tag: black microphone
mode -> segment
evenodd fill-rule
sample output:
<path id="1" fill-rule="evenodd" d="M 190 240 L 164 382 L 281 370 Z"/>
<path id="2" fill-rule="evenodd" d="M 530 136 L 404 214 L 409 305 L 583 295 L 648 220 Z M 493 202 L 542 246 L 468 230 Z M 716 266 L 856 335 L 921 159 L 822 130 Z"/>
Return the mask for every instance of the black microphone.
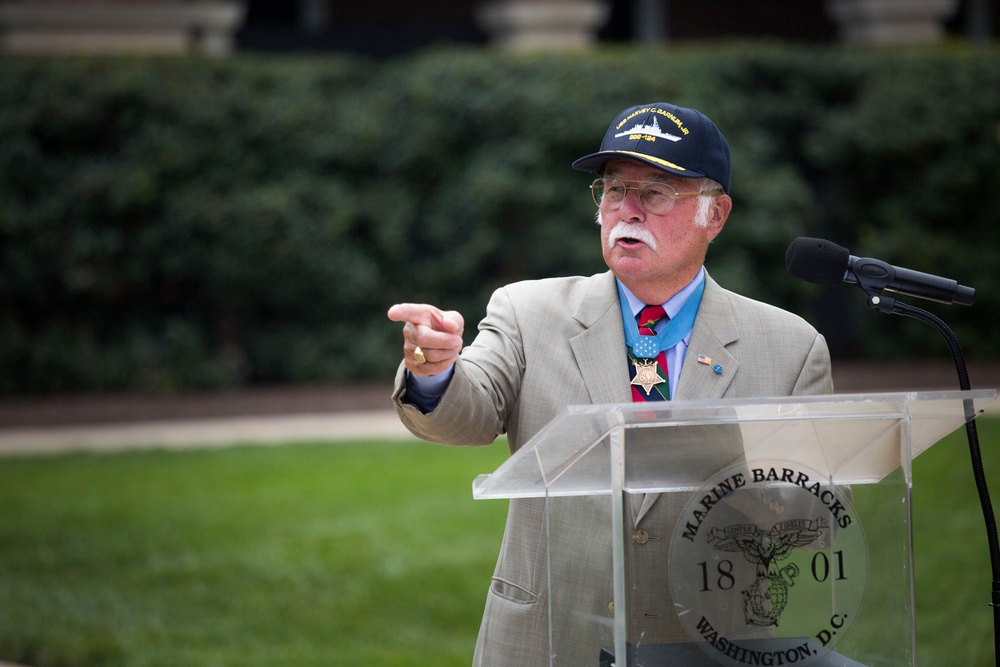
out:
<path id="1" fill-rule="evenodd" d="M 789 273 L 806 281 L 822 285 L 835 285 L 845 282 L 857 284 L 873 297 L 885 290 L 947 304 L 957 303 L 972 306 L 976 290 L 959 284 L 955 281 L 937 276 L 894 266 L 880 260 L 854 257 L 847 249 L 824 239 L 798 237 L 791 243 L 786 253 L 786 267 Z"/>

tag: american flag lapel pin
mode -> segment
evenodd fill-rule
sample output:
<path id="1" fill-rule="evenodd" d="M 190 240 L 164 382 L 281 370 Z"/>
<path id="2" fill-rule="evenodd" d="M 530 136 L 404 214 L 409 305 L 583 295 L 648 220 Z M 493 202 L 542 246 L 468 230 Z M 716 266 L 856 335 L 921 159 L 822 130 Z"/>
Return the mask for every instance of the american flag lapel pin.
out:
<path id="1" fill-rule="evenodd" d="M 721 375 L 723 371 L 723 367 L 719 364 L 712 364 L 712 358 L 707 356 L 703 354 L 699 354 L 697 359 L 698 363 L 710 366 L 714 373 L 718 375 Z"/>

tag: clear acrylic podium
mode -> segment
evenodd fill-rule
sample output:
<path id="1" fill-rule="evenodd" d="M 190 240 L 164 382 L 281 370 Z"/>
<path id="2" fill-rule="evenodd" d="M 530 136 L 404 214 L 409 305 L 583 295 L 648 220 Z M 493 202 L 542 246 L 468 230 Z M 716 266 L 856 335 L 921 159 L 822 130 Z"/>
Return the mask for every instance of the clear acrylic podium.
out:
<path id="1" fill-rule="evenodd" d="M 481 476 L 472 484 L 475 499 L 503 498 L 544 503 L 547 552 L 550 664 L 580 666 L 795 665 L 879 667 L 916 664 L 911 513 L 911 460 L 976 415 L 995 398 L 995 389 L 958 392 L 901 393 L 585 406 L 570 406 L 490 475 Z"/>

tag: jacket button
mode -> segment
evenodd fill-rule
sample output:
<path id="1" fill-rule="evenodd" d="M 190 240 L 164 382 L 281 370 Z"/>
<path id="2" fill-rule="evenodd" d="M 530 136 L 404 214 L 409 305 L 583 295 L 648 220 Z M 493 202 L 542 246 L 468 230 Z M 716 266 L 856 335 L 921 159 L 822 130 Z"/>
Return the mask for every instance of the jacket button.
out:
<path id="1" fill-rule="evenodd" d="M 649 540 L 649 536 L 647 531 L 643 530 L 639 530 L 634 533 L 632 540 L 635 544 L 642 545 L 646 544 Z"/>
<path id="2" fill-rule="evenodd" d="M 611 614 L 614 615 L 615 609 L 615 605 L 614 601 L 613 601 L 608 604 L 608 609 Z"/>

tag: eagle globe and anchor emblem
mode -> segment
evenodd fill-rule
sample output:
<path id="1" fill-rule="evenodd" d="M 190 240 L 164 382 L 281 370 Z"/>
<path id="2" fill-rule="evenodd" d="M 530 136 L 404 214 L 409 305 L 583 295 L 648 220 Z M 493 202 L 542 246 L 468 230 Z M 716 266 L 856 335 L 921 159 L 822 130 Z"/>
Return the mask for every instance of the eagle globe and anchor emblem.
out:
<path id="1" fill-rule="evenodd" d="M 822 476 L 795 463 L 779 462 L 730 468 L 713 477 L 686 505 L 671 540 L 669 578 L 675 606 L 687 633 L 716 663 L 727 665 L 768 664 L 809 665 L 831 652 L 859 613 L 867 584 L 868 566 L 867 548 L 861 524 L 850 502 L 850 490 L 826 483 Z"/>
<path id="2" fill-rule="evenodd" d="M 767 626 L 777 626 L 788 601 L 788 591 L 800 573 L 799 567 L 793 563 L 779 569 L 778 563 L 787 558 L 795 548 L 808 546 L 817 540 L 828 525 L 821 517 L 813 521 L 797 519 L 776 524 L 771 530 L 765 531 L 755 524 L 740 524 L 723 529 L 714 528 L 709 531 L 708 540 L 719 551 L 741 553 L 746 560 L 756 566 L 756 579 L 742 591 L 745 621 L 748 625 Z"/>

